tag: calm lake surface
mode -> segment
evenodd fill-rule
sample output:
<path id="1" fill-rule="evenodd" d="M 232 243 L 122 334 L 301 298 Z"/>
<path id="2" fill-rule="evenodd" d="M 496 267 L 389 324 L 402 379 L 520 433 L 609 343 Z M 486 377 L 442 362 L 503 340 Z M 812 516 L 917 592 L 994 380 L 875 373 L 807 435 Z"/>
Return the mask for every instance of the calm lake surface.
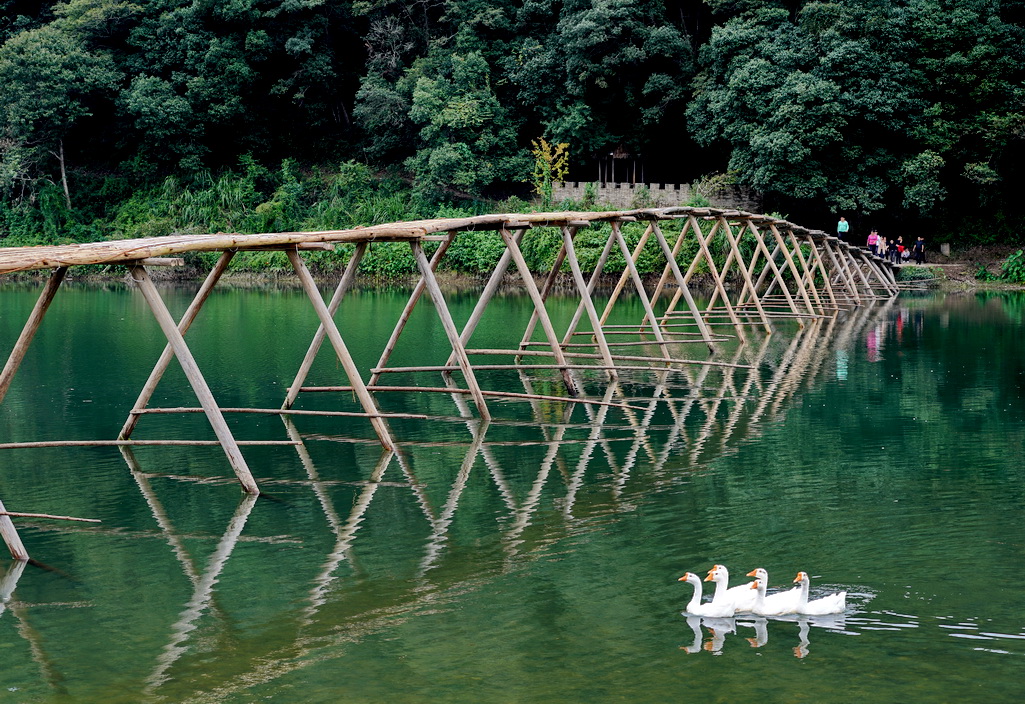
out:
<path id="1" fill-rule="evenodd" d="M 403 457 L 385 456 L 363 419 L 296 416 L 290 429 L 277 416 L 232 414 L 228 420 L 240 440 L 285 440 L 298 433 L 304 446 L 242 447 L 265 497 L 245 500 L 219 447 L 205 447 L 67 448 L 0 450 L 0 497 L 10 510 L 99 518 L 101 525 L 18 518 L 20 536 L 39 565 L 0 561 L 0 702 L 740 702 L 1018 702 L 1025 693 L 1025 296 L 904 294 L 900 299 L 800 329 L 786 322 L 770 337 L 753 331 L 747 346 L 727 345 L 712 359 L 756 367 L 689 368 L 659 380 L 648 374 L 626 375 L 609 399 L 635 408 L 588 407 L 552 401 L 489 401 L 496 419 L 484 432 L 443 394 L 378 394 L 382 409 L 431 417 L 390 422 Z M 0 442 L 115 438 L 163 345 L 163 337 L 138 293 L 117 285 L 98 287 L 71 282 L 57 297 L 0 411 Z M 187 338 L 221 406 L 278 408 L 317 324 L 306 300 L 297 290 L 264 288 L 215 292 Z M 788 587 L 798 569 L 811 574 L 813 595 L 847 589 L 848 611 L 837 618 L 694 620 L 681 615 L 693 588 L 678 580 L 687 570 L 704 575 L 714 562 L 726 564 L 736 585 L 750 569 L 765 567 L 772 588 Z M 402 290 L 372 290 L 352 294 L 337 316 L 360 368 L 373 367 L 407 297 Z M 429 304 L 418 309 L 390 364 L 442 364 L 447 354 L 445 337 Z M 497 300 L 472 346 L 512 348 L 530 311 L 527 299 L 510 295 Z M 37 287 L 0 286 L 0 358 L 6 358 L 38 294 Z M 213 439 L 202 414 L 143 416 L 135 439 Z M 556 374 L 481 373 L 484 388 L 561 394 Z M 198 405 L 175 364 L 150 405 L 169 407 Z M 355 410 L 351 394 L 303 394 L 298 408 Z M 342 370 L 325 348 L 307 383 L 345 384 Z M 601 400 L 608 386 L 599 372 L 580 375 L 588 396 Z M 440 386 L 438 374 L 394 375 L 385 383 Z M 171 311 L 180 316 L 193 290 L 163 289 Z M 453 316 L 465 321 L 477 296 L 452 293 Z M 703 358 L 699 345 L 676 348 L 677 357 Z M 640 319 L 639 305 L 620 307 L 624 322 Z M 565 322 L 573 307 L 555 306 Z"/>

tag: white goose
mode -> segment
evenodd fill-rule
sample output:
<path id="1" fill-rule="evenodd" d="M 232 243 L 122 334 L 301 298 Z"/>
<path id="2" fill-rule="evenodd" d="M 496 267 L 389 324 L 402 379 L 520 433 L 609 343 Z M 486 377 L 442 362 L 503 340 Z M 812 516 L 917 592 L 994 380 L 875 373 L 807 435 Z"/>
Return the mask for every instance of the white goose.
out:
<path id="1" fill-rule="evenodd" d="M 728 587 L 729 577 L 729 571 L 724 565 L 716 564 L 709 571 L 705 581 L 713 581 L 717 584 L 713 596 L 712 603 L 723 605 L 732 604 L 736 612 L 750 612 L 754 606 L 756 595 L 751 590 L 749 583 L 730 588 Z"/>
<path id="2" fill-rule="evenodd" d="M 766 596 L 767 571 L 762 568 L 757 568 L 746 575 L 757 578 L 750 588 L 756 595 L 755 602 L 751 611 L 756 614 L 764 616 L 774 616 L 797 613 L 800 603 L 801 589 L 797 587 L 787 591 Z"/>
<path id="3" fill-rule="evenodd" d="M 794 580 L 800 586 L 794 589 L 799 589 L 800 597 L 796 613 L 808 615 L 822 615 L 842 613 L 846 607 L 846 591 L 837 592 L 815 600 L 808 601 L 809 593 L 810 579 L 806 572 L 800 571 Z"/>
<path id="4" fill-rule="evenodd" d="M 687 604 L 686 613 L 706 617 L 726 618 L 734 615 L 735 609 L 732 602 L 722 603 L 711 602 L 707 603 L 701 603 L 703 588 L 701 580 L 697 575 L 688 572 L 677 581 L 686 581 L 694 586 L 694 593 L 691 601 Z"/>

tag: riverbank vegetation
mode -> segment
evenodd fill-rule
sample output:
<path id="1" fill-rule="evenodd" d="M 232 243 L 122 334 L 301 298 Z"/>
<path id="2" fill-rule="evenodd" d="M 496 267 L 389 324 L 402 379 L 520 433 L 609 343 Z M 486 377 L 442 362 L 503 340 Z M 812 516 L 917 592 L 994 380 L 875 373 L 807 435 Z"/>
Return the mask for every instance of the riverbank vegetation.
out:
<path id="1" fill-rule="evenodd" d="M 869 226 L 926 233 L 929 242 L 950 241 L 959 246 L 1022 242 L 1013 200 L 1025 177 L 1025 4 L 1019 0 L 787 1 L 767 0 L 627 0 L 382 2 L 294 0 L 153 0 L 70 0 L 34 3 L 0 0 L 0 244 L 12 245 L 221 230 L 247 232 L 348 227 L 389 221 L 551 206 L 551 178 L 592 182 L 612 160 L 640 181 L 682 183 L 718 174 L 764 193 L 765 208 L 808 226 L 829 230 L 840 213 L 860 232 Z M 483 268 L 491 251 L 468 241 L 464 250 L 448 256 L 466 271 Z M 377 246 L 367 265 L 384 274 L 407 264 Z M 244 259 L 246 266 L 273 266 L 268 260 Z"/>

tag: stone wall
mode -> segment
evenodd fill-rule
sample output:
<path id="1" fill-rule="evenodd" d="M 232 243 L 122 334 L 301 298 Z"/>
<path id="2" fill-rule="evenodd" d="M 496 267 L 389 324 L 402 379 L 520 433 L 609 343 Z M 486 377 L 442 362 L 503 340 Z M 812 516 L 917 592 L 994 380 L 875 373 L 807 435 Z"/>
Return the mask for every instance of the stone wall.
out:
<path id="1" fill-rule="evenodd" d="M 688 205 L 692 194 L 691 184 L 667 184 L 591 183 L 596 202 L 619 209 L 629 209 L 649 207 L 667 207 Z M 725 186 L 710 194 L 703 194 L 714 207 L 737 209 L 755 213 L 761 212 L 761 196 L 750 189 L 739 186 Z M 567 200 L 582 202 L 585 197 L 586 182 L 555 182 L 553 186 L 553 204 Z"/>

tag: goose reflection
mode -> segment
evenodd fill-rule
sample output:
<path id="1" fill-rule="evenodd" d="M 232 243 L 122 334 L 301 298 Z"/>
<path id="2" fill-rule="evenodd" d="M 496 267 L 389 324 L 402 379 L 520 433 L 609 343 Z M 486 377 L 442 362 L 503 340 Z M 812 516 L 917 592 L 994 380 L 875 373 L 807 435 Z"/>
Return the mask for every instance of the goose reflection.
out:
<path id="1" fill-rule="evenodd" d="M 703 617 L 691 615 L 685 619 L 693 635 L 693 641 L 680 649 L 692 654 L 705 651 L 721 655 L 728 635 L 737 633 L 739 628 L 751 628 L 754 632 L 753 636 L 744 638 L 752 648 L 761 648 L 769 643 L 769 621 L 795 624 L 797 628 L 798 644 L 792 647 L 793 656 L 802 660 L 810 654 L 810 628 L 822 628 L 836 632 L 844 632 L 846 624 L 844 615 L 807 616 L 803 615 L 786 615 L 777 617 L 747 616 L 727 618 Z M 708 631 L 707 638 L 702 629 L 702 625 Z"/>
<path id="2" fill-rule="evenodd" d="M 691 615 L 685 619 L 693 634 L 693 640 L 691 644 L 686 646 L 680 648 L 690 654 L 706 651 L 716 654 L 720 654 L 728 634 L 736 632 L 736 622 L 735 618 L 715 617 L 702 617 Z M 706 640 L 700 626 L 707 628 L 710 637 Z"/>

